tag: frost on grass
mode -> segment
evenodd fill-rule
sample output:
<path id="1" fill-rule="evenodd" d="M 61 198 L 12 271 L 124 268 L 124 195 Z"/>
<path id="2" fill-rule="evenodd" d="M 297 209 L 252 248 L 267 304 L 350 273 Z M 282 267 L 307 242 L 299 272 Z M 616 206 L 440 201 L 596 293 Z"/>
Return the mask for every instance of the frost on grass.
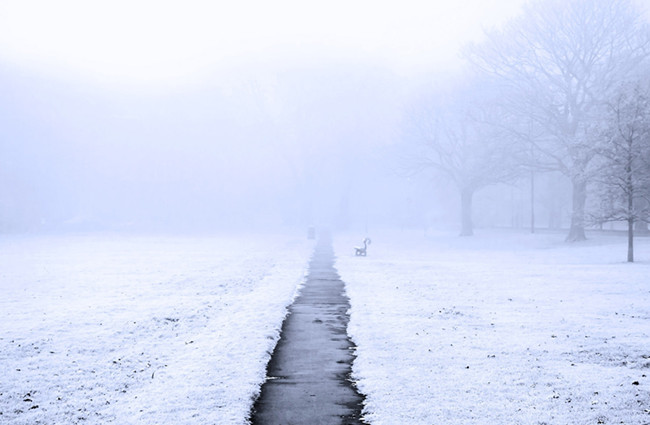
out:
<path id="1" fill-rule="evenodd" d="M 265 375 L 265 365 L 278 337 L 286 306 L 292 301 L 297 285 L 301 282 L 310 249 L 306 243 L 280 238 L 197 238 L 98 236 L 53 236 L 49 237 L 5 237 L 0 243 L 0 403 L 0 423 L 25 424 L 97 424 L 112 423 L 127 424 L 196 423 L 243 424 Z"/>
<path id="2" fill-rule="evenodd" d="M 639 424 L 650 423 L 650 254 L 650 240 L 638 240 L 639 264 L 625 264 L 619 254 L 624 251 L 625 239 L 596 236 L 587 244 L 562 244 L 562 235 L 493 235 L 471 239 L 437 236 L 407 238 L 404 234 L 373 236 L 373 250 L 367 258 L 355 258 L 350 250 L 355 238 L 337 238 L 338 268 L 351 299 L 350 333 L 358 348 L 353 370 L 359 389 L 366 395 L 365 416 L 374 425 L 402 423 L 417 424 Z"/>

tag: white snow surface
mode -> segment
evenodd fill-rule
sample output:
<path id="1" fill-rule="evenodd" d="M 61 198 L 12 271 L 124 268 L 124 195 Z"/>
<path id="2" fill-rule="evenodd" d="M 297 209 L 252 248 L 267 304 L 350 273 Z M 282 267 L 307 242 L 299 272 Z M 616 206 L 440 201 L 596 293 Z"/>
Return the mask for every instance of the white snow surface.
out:
<path id="1" fill-rule="evenodd" d="M 192 237 L 101 235 L 34 236 L 2 236 L 0 242 L 0 424 L 243 424 L 264 379 L 266 364 L 276 343 L 284 315 L 304 277 L 313 244 L 301 238 L 279 237 Z"/>
<path id="2" fill-rule="evenodd" d="M 357 346 L 353 377 L 366 397 L 364 416 L 373 425 L 414 424 L 650 424 L 650 239 L 636 238 L 636 263 L 626 264 L 626 238 L 594 233 L 587 242 L 566 244 L 562 234 L 524 234 L 483 231 L 469 239 L 445 234 L 376 233 L 368 235 L 372 240 L 367 257 L 355 257 L 353 249 L 366 235 L 340 235 L 336 237 L 337 268 L 346 285 L 351 302 L 349 333 Z"/>

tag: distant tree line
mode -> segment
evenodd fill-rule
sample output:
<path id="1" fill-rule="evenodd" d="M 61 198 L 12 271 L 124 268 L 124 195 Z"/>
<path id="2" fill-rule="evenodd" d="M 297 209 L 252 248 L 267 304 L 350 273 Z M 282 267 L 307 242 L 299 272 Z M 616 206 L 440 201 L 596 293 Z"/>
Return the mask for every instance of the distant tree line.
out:
<path id="1" fill-rule="evenodd" d="M 514 181 L 532 173 L 553 171 L 562 173 L 571 182 L 572 198 L 571 222 L 566 241 L 585 240 L 585 228 L 611 221 L 627 222 L 629 241 L 628 261 L 633 261 L 633 229 L 650 218 L 650 28 L 630 0 L 539 0 L 525 4 L 522 14 L 499 29 L 487 32 L 483 41 L 465 48 L 469 78 L 459 78 L 460 83 L 442 90 L 426 102 L 420 102 L 412 115 L 421 149 L 418 153 L 418 166 L 432 168 L 448 176 L 458 189 L 461 199 L 462 235 L 472 235 L 472 196 L 486 185 Z"/>

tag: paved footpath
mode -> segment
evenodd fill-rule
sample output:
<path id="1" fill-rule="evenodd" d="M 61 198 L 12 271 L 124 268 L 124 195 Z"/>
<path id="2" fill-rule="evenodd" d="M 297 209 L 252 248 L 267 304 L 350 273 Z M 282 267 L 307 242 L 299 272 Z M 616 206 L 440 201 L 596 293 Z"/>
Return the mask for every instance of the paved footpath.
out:
<path id="1" fill-rule="evenodd" d="M 325 236 L 320 238 L 310 264 L 308 277 L 299 295 L 289 309 L 289 313 L 284 322 L 280 338 L 267 368 L 267 379 L 261 390 L 261 394 L 254 407 L 251 420 L 253 425 L 321 425 L 357 425 L 363 423 L 359 420 L 363 398 L 349 381 L 354 353 L 354 345 L 347 335 L 349 300 L 344 293 L 344 285 L 333 266 L 334 256 L 329 238 Z"/>

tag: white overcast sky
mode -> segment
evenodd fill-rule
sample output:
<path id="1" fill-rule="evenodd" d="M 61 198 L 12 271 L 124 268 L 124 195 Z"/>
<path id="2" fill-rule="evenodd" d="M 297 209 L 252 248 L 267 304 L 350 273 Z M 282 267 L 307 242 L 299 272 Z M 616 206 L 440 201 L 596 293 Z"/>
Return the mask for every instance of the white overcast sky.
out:
<path id="1" fill-rule="evenodd" d="M 458 50 L 464 43 L 480 39 L 484 29 L 499 25 L 519 13 L 525 0 L 183 0 L 0 0 L 0 174 L 0 197 L 22 206 L 41 222 L 62 220 L 82 215 L 95 219 L 119 221 L 212 223 L 217 215 L 222 225 L 256 216 L 262 223 L 274 215 L 290 221 L 317 212 L 325 217 L 384 215 L 392 220 L 400 217 L 410 199 L 422 199 L 421 212 L 429 215 L 426 204 L 443 215 L 452 210 L 445 181 L 433 184 L 440 192 L 440 203 L 430 196 L 430 182 L 420 188 L 393 175 L 405 106 L 430 86 L 446 82 L 435 73 L 450 74 L 459 66 Z"/>
<path id="2" fill-rule="evenodd" d="M 85 76 L 94 79 L 140 84 L 199 79 L 217 69 L 261 59 L 267 63 L 302 62 L 326 56 L 341 59 L 367 60 L 405 75 L 456 66 L 458 46 L 481 36 L 482 29 L 499 24 L 519 11 L 524 0 L 403 0 L 399 1 L 371 0 L 329 0 L 325 1 L 277 0 L 210 1 L 206 0 L 167 1 L 163 0 L 0 0 L 0 57 L 3 61 L 48 71 Z"/>

